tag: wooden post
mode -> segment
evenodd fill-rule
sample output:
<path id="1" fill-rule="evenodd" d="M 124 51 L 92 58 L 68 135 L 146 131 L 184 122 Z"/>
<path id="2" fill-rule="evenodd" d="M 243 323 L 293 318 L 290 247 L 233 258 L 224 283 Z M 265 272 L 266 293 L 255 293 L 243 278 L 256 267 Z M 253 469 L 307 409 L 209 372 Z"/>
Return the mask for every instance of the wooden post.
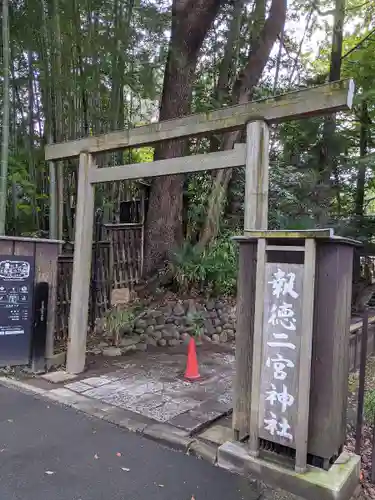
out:
<path id="1" fill-rule="evenodd" d="M 301 337 L 299 366 L 297 424 L 295 440 L 296 448 L 295 470 L 298 474 L 306 472 L 307 461 L 308 439 L 309 413 L 310 391 L 311 368 L 313 325 L 314 299 L 315 269 L 316 255 L 316 245 L 314 239 L 305 239 L 305 245 L 303 287 L 302 317 L 303 333 Z"/>
<path id="2" fill-rule="evenodd" d="M 49 170 L 49 196 L 50 200 L 49 209 L 49 239 L 58 239 L 58 227 L 57 204 L 57 192 L 56 164 L 53 160 L 48 162 Z"/>
<path id="3" fill-rule="evenodd" d="M 234 379 L 234 388 L 233 392 L 234 400 L 232 424 L 234 435 L 234 439 L 238 441 L 248 436 L 249 432 L 249 419 L 251 404 L 251 371 L 253 351 L 254 321 L 254 300 L 256 285 L 257 242 L 252 242 L 239 244 L 239 269 L 237 287 L 236 320 L 236 369 Z"/>
<path id="4" fill-rule="evenodd" d="M 64 216 L 64 161 L 59 161 L 56 168 L 57 172 L 57 198 L 58 202 L 57 215 L 57 223 L 58 239 L 63 240 L 63 232 L 64 226 L 63 222 Z"/>
<path id="5" fill-rule="evenodd" d="M 362 437 L 363 419 L 364 403 L 365 385 L 366 365 L 367 357 L 368 335 L 368 327 L 369 315 L 367 307 L 364 312 L 362 323 L 361 347 L 360 354 L 359 384 L 358 391 L 357 419 L 356 426 L 356 436 L 355 453 L 360 455 Z"/>
<path id="6" fill-rule="evenodd" d="M 262 238 L 258 240 L 256 279 L 257 280 L 255 298 L 254 326 L 253 349 L 253 357 L 251 365 L 252 374 L 251 381 L 251 403 L 249 433 L 249 454 L 256 457 L 259 453 L 259 448 L 258 444 L 259 434 L 258 424 L 260 401 L 261 396 L 260 389 L 261 380 L 263 341 L 264 295 L 266 286 L 265 281 L 266 251 L 266 240 Z"/>
<path id="7" fill-rule="evenodd" d="M 255 121 L 247 124 L 246 158 L 245 183 L 244 225 L 245 232 L 259 229 L 267 229 L 268 225 L 268 190 L 269 148 L 269 129 L 267 124 L 263 121 Z"/>
<path id="8" fill-rule="evenodd" d="M 248 282 L 244 282 L 240 275 L 239 280 L 237 300 L 236 362 L 234 399 L 232 424 L 235 439 L 241 439 L 248 434 L 250 427 L 250 415 L 250 411 L 252 379 L 251 374 L 254 333 L 253 316 L 249 313 L 252 308 L 251 302 L 255 287 Z M 269 127 L 263 120 L 247 123 L 246 162 L 245 175 L 244 232 L 257 229 L 267 229 L 268 223 L 268 179 L 269 157 Z M 252 274 L 250 269 L 244 270 L 244 263 L 241 268 L 247 278 Z M 253 250 L 249 247 L 245 253 L 249 254 L 249 266 L 251 259 L 250 255 Z M 243 313 L 247 307 L 248 314 Z M 244 305 L 244 300 L 250 301 Z"/>
<path id="9" fill-rule="evenodd" d="M 92 251 L 92 236 L 94 216 L 94 187 L 89 181 L 89 173 L 95 168 L 91 154 L 85 153 L 80 154 L 75 229 L 75 237 L 74 254 L 73 273 L 71 297 L 71 306 L 69 320 L 69 339 L 67 357 L 67 371 L 71 373 L 81 373 L 85 368 L 86 341 L 88 322 L 88 306 L 90 286 Z"/>

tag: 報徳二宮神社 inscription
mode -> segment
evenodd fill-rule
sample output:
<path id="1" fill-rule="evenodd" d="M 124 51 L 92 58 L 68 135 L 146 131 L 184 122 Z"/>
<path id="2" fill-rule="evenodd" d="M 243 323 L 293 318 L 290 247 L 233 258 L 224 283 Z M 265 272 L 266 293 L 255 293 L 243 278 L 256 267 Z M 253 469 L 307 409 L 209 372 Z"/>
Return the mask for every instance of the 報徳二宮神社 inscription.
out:
<path id="1" fill-rule="evenodd" d="M 298 382 L 300 341 L 302 330 L 301 318 L 302 306 L 303 265 L 295 264 L 266 263 L 266 270 L 263 331 L 263 347 L 261 375 L 259 423 L 259 437 L 288 446 L 294 447 L 295 441 L 295 428 L 297 420 Z"/>

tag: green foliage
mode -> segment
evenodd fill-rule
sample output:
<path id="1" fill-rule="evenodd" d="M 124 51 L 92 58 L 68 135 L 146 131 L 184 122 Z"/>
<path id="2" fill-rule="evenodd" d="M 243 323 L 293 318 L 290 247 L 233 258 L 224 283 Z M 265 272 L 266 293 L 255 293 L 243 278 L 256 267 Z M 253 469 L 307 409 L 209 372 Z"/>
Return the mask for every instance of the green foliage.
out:
<path id="1" fill-rule="evenodd" d="M 371 423 L 375 421 L 375 391 L 374 389 L 367 392 L 365 397 L 364 406 L 364 410 L 365 418 Z"/>
<path id="2" fill-rule="evenodd" d="M 154 152 L 153 148 L 149 147 L 143 147 L 136 149 L 132 150 L 131 155 L 131 162 L 134 163 L 153 162 Z"/>
<path id="3" fill-rule="evenodd" d="M 44 219 L 40 215 L 45 215 L 48 209 L 48 195 L 40 191 L 41 185 L 35 180 L 30 178 L 30 173 L 28 169 L 28 159 L 24 152 L 20 151 L 16 155 L 12 153 L 9 157 L 8 182 L 7 215 L 6 228 L 7 234 L 15 234 L 25 236 L 36 236 L 42 234 L 44 229 L 47 227 L 43 225 Z M 39 175 L 44 175 L 44 161 L 43 164 L 37 164 Z M 42 225 L 38 224 L 39 220 Z"/>
<path id="4" fill-rule="evenodd" d="M 194 336 L 199 339 L 203 333 L 204 319 L 203 315 L 199 312 L 195 312 L 195 313 L 188 314 L 187 317 L 189 323 L 193 328 L 193 336 Z"/>
<path id="5" fill-rule="evenodd" d="M 359 382 L 358 374 L 356 373 L 351 373 L 349 374 L 348 385 L 348 390 L 350 394 L 356 394 L 354 393 L 358 390 Z"/>
<path id="6" fill-rule="evenodd" d="M 114 344 L 117 345 L 120 337 L 121 332 L 130 332 L 134 329 L 135 315 L 133 309 L 124 309 L 115 307 L 108 311 L 105 317 L 105 329 L 108 334 L 112 336 Z"/>
<path id="7" fill-rule="evenodd" d="M 209 247 L 203 251 L 187 242 L 183 246 L 179 251 L 175 252 L 171 264 L 175 282 L 179 290 L 186 292 L 192 289 L 196 289 L 208 295 L 231 295 L 235 293 L 237 277 L 238 261 L 238 253 L 236 244 L 230 239 L 231 235 L 229 233 L 221 236 Z"/>
<path id="8" fill-rule="evenodd" d="M 212 178 L 208 172 L 200 172 L 195 174 L 190 174 L 187 178 L 185 184 L 185 192 L 184 194 L 187 201 L 186 240 L 192 243 L 196 240 L 205 218 L 206 210 L 207 212 L 206 204 L 212 184 Z"/>
<path id="9" fill-rule="evenodd" d="M 48 166 L 44 161 L 44 142 L 50 139 L 66 140 L 108 132 L 115 126 L 120 128 L 144 125 L 156 117 L 157 101 L 162 94 L 163 75 L 168 47 L 172 1 L 109 2 L 98 0 L 92 5 L 82 0 L 60 4 L 58 13 L 49 2 L 10 2 L 11 50 L 11 111 L 7 211 L 7 234 L 44 235 L 48 232 L 49 182 Z M 354 217 L 358 172 L 366 162 L 364 215 L 375 212 L 375 188 L 373 139 L 375 112 L 374 70 L 375 66 L 374 33 L 375 3 L 361 0 L 347 0 L 341 77 L 354 78 L 358 90 L 353 114 L 336 114 L 337 131 L 329 140 L 335 168 L 331 178 L 328 220 L 340 234 L 351 235 L 366 241 L 371 240 L 375 232 L 373 220 Z M 306 120 L 297 120 L 271 127 L 269 225 L 271 229 L 313 228 L 321 211 L 319 188 L 324 118 L 317 117 Z M 253 97 L 259 98 L 325 82 L 329 68 L 331 51 L 332 16 L 318 14 L 335 8 L 333 0 L 320 0 L 316 6 L 303 0 L 290 0 L 288 8 L 278 80 L 274 82 L 277 49 L 273 52 Z M 184 220 L 186 244 L 174 261 L 178 288 L 198 287 L 213 293 L 231 293 L 235 287 L 236 252 L 225 234 L 202 254 L 193 248 L 204 224 L 214 173 L 200 172 L 185 176 L 184 188 Z M 204 41 L 194 78 L 191 108 L 192 112 L 204 112 L 231 104 L 234 82 L 247 63 L 252 46 L 254 27 L 254 0 L 244 3 L 239 32 L 233 47 L 233 58 L 225 87 L 220 94 L 216 90 L 222 61 L 227 45 L 233 2 L 225 2 Z M 227 212 L 221 215 L 221 229 L 243 225 L 244 178 L 243 169 L 236 169 L 227 196 Z M 64 235 L 72 239 L 74 226 L 72 218 L 76 201 L 77 163 L 64 161 Z M 134 198 L 138 194 L 126 183 L 97 186 L 96 201 L 111 220 L 125 191 Z M 117 165 L 153 161 L 153 147 L 142 147 L 115 154 Z M 359 158 L 360 126 L 359 105 L 364 99 L 368 105 L 369 116 L 367 157 Z M 212 136 L 189 139 L 191 154 L 210 152 Z M 99 160 L 100 165 L 112 164 L 109 154 Z M 56 107 L 60 96 L 63 104 L 60 112 Z M 55 32 L 59 24 L 60 37 Z"/>

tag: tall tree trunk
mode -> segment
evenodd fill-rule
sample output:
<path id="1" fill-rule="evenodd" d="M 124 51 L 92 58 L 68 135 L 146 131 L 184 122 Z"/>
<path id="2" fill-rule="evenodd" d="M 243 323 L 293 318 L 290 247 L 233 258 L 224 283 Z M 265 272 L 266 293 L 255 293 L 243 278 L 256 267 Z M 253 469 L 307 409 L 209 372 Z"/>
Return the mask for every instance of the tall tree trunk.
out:
<path id="1" fill-rule="evenodd" d="M 37 194 L 38 185 L 36 177 L 34 155 L 34 138 L 35 134 L 34 127 L 34 109 L 35 105 L 34 92 L 34 62 L 33 53 L 30 49 L 28 52 L 28 135 L 28 140 L 25 141 L 28 152 L 29 162 L 29 178 L 34 187 L 32 198 L 32 208 L 34 223 L 34 228 L 38 233 L 40 228 L 40 223 L 38 210 L 36 192 Z"/>
<path id="2" fill-rule="evenodd" d="M 363 217 L 364 213 L 365 182 L 366 178 L 366 161 L 363 161 L 367 155 L 368 149 L 369 122 L 369 118 L 367 102 L 363 101 L 361 106 L 360 127 L 360 159 L 358 168 L 356 189 L 355 204 L 355 215 L 360 219 Z"/>
<path id="3" fill-rule="evenodd" d="M 365 194 L 366 176 L 366 168 L 367 166 L 366 157 L 368 153 L 369 131 L 370 119 L 367 102 L 363 101 L 361 104 L 360 125 L 360 140 L 359 144 L 360 150 L 360 155 L 358 167 L 355 198 L 354 211 L 356 218 L 355 222 L 359 230 L 361 229 L 363 223 Z M 353 293 L 357 287 L 358 289 L 361 278 L 361 260 L 359 251 L 354 251 L 353 270 L 353 283 L 357 285 L 353 287 Z"/>
<path id="4" fill-rule="evenodd" d="M 219 108 L 230 97 L 231 85 L 232 85 L 236 75 L 236 66 L 238 54 L 238 41 L 240 32 L 241 24 L 242 11 L 245 4 L 245 0 L 237 0 L 233 5 L 233 9 L 232 16 L 227 35 L 227 40 L 222 61 L 219 68 L 219 73 L 218 82 L 214 94 L 214 102 Z"/>
<path id="5" fill-rule="evenodd" d="M 233 4 L 232 16 L 227 34 L 227 39 L 222 60 L 219 69 L 219 75 L 217 84 L 214 91 L 213 104 L 218 108 L 230 100 L 231 93 L 231 89 L 237 74 L 238 52 L 238 46 L 241 24 L 242 11 L 245 4 L 245 0 L 239 0 Z M 213 151 L 220 149 L 222 138 L 220 134 L 214 134 L 211 139 L 210 144 L 210 150 Z"/>
<path id="6" fill-rule="evenodd" d="M 60 14 L 60 4 L 59 0 L 53 0 L 52 24 L 54 37 L 51 37 L 53 45 L 53 53 L 52 64 L 54 68 L 54 95 L 55 141 L 60 142 L 64 140 L 63 94 L 62 69 L 62 54 L 61 37 Z M 61 240 L 63 239 L 64 229 L 64 208 L 65 204 L 64 195 L 64 161 L 59 161 L 52 166 L 56 171 L 55 174 L 56 179 L 55 186 L 56 192 L 55 194 L 58 208 L 56 214 L 57 220 L 53 222 L 55 225 L 56 237 Z"/>
<path id="7" fill-rule="evenodd" d="M 277 38 L 284 28 L 287 8 L 287 0 L 273 0 L 271 6 L 268 16 L 258 36 L 254 36 L 252 32 L 253 42 L 246 65 L 240 72 L 234 85 L 232 95 L 232 104 L 239 104 L 247 102 L 251 97 L 255 87 L 259 81 Z M 232 174 L 232 168 L 218 171 L 214 181 L 212 191 L 209 200 L 207 213 L 198 246 L 203 249 L 217 234 L 219 229 L 219 222 L 227 192 L 228 187 Z M 224 135 L 223 150 L 232 149 L 240 133 L 237 132 Z M 265 5 L 263 0 L 259 0 L 259 3 L 264 9 Z M 255 10 L 260 17 L 262 12 L 260 8 Z"/>
<path id="8" fill-rule="evenodd" d="M 114 27 L 112 65 L 112 69 L 111 110 L 112 129 L 115 130 L 123 129 L 125 120 L 124 107 L 125 54 L 128 47 L 130 33 L 130 27 L 134 4 L 134 0 L 127 1 L 126 13 L 123 12 L 124 8 L 120 0 L 116 0 L 114 4 Z M 118 223 L 119 221 L 119 215 L 122 192 L 122 187 L 128 183 L 126 181 L 121 183 L 120 182 L 114 183 L 109 187 L 109 195 L 113 209 L 113 215 Z M 124 153 L 121 151 L 113 155 L 114 163 L 118 165 L 123 163 Z"/>
<path id="9" fill-rule="evenodd" d="M 332 195 L 332 188 L 331 175 L 335 172 L 337 197 L 339 197 L 338 187 L 338 173 L 335 171 L 337 167 L 336 162 L 339 152 L 337 141 L 335 137 L 336 127 L 336 114 L 327 117 L 324 122 L 322 146 L 319 165 L 320 175 L 320 180 L 317 187 L 318 193 L 318 208 L 316 220 L 318 226 L 322 227 L 326 225 L 329 219 L 329 211 Z M 345 10 L 346 0 L 335 0 L 335 9 L 330 64 L 329 81 L 332 82 L 340 79 L 341 71 L 343 40 L 343 28 L 345 17 Z"/>
<path id="10" fill-rule="evenodd" d="M 220 8 L 221 0 L 193 0 L 189 2 L 185 0 L 174 0 L 172 7 L 172 19 L 171 36 L 164 78 L 163 91 L 160 108 L 160 121 L 184 116 L 189 113 L 191 103 L 192 91 L 198 55 L 205 37 L 213 22 Z M 145 273 L 149 273 L 166 259 L 168 252 L 172 250 L 182 241 L 182 217 L 183 175 L 162 177 L 154 180 L 151 187 L 146 227 Z M 184 154 L 186 141 L 181 140 L 173 140 L 158 145 L 155 150 L 155 159 L 162 159 L 178 157 Z"/>
<path id="11" fill-rule="evenodd" d="M 12 111 L 12 120 L 10 120 L 10 134 L 11 138 L 10 141 L 13 146 L 14 150 L 14 154 L 17 155 L 18 151 L 18 138 L 17 115 L 18 93 L 17 83 L 16 81 L 14 64 L 15 62 L 13 54 L 11 49 L 10 58 L 11 62 L 10 69 L 12 84 L 11 83 L 12 93 L 12 101 L 11 105 Z M 12 227 L 13 229 L 12 234 L 16 234 L 16 230 L 18 225 L 18 201 L 17 184 L 13 175 L 12 177 Z"/>
<path id="12" fill-rule="evenodd" d="M 89 135 L 89 117 L 87 87 L 85 84 L 84 43 L 84 37 L 82 31 L 81 14 L 80 3 L 75 0 L 72 0 L 73 16 L 73 29 L 75 42 L 76 58 L 76 71 L 78 86 L 80 90 L 78 100 L 80 97 L 80 121 L 81 123 L 79 132 L 80 136 L 85 137 Z"/>
<path id="13" fill-rule="evenodd" d="M 10 62 L 9 33 L 9 7 L 8 0 L 3 0 L 2 7 L 2 31 L 3 53 L 3 108 L 2 131 L 1 163 L 0 168 L 0 235 L 5 235 L 6 219 L 7 197 L 8 160 L 9 140 L 9 122 L 10 106 L 9 83 L 9 66 Z"/>
<path id="14" fill-rule="evenodd" d="M 91 120 L 94 136 L 103 132 L 100 127 L 101 103 L 100 93 L 101 83 L 101 78 L 98 53 L 97 35 L 99 30 L 99 18 L 100 14 L 96 8 L 91 14 L 91 10 L 96 6 L 90 4 L 89 9 L 90 7 L 89 33 L 88 31 L 90 53 L 92 58 L 92 66 L 94 87 L 91 93 Z"/>
<path id="15" fill-rule="evenodd" d="M 284 26 L 281 33 L 279 43 L 279 47 L 278 54 L 276 59 L 275 76 L 273 87 L 273 93 L 275 96 L 277 89 L 278 84 L 280 69 L 282 52 L 285 30 L 285 24 Z"/>

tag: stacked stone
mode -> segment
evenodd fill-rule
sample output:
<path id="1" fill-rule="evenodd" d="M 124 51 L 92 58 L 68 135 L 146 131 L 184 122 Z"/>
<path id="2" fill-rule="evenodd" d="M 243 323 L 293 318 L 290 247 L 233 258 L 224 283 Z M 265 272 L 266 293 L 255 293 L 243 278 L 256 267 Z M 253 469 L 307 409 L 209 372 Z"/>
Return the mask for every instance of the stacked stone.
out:
<path id="1" fill-rule="evenodd" d="M 235 335 L 235 307 L 226 300 L 216 300 L 210 299 L 203 302 L 190 299 L 184 301 L 172 302 L 154 309 L 146 309 L 136 318 L 133 331 L 125 329 L 121 332 L 122 338 L 120 345 L 121 354 L 137 350 L 146 351 L 148 346 L 157 347 L 174 347 L 189 341 L 196 331 L 193 318 L 201 318 L 202 325 L 201 329 L 202 333 L 201 340 L 205 342 L 225 343 L 234 341 Z"/>

